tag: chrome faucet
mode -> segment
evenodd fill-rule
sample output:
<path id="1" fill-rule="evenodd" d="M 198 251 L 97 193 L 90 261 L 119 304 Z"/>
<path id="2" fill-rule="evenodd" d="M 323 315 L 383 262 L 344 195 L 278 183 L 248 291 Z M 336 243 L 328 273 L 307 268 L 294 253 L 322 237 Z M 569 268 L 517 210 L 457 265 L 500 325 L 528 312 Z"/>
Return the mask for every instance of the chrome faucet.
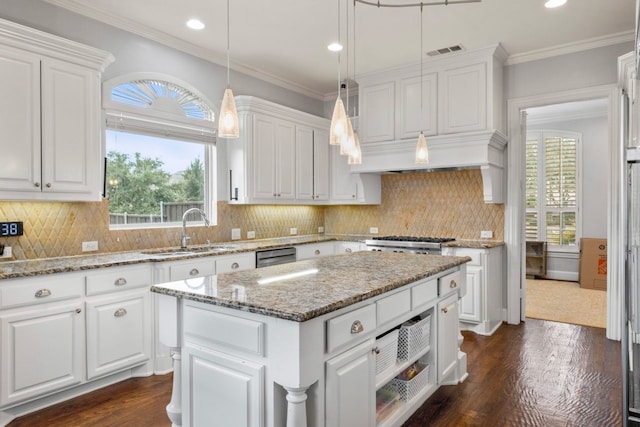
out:
<path id="1" fill-rule="evenodd" d="M 182 224 L 181 245 L 181 249 L 187 249 L 187 241 L 191 239 L 191 237 L 186 235 L 186 219 L 187 215 L 193 212 L 198 212 L 203 220 L 206 227 L 210 226 L 210 222 L 206 215 L 203 211 L 198 208 L 191 208 L 184 212 L 182 219 Z"/>

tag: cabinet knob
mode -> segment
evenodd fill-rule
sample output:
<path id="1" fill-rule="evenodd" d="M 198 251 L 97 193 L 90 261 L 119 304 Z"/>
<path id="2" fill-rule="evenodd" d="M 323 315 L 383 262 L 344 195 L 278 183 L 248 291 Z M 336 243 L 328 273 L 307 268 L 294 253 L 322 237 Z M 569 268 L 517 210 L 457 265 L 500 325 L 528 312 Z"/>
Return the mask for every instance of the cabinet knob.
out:
<path id="1" fill-rule="evenodd" d="M 37 189 L 38 188 L 40 187 L 40 183 L 39 182 L 35 182 L 34 185 Z"/>
<path id="2" fill-rule="evenodd" d="M 42 298 L 47 297 L 51 295 L 51 291 L 47 289 L 44 288 L 37 291 L 36 290 L 35 297 L 38 298 Z"/>
<path id="3" fill-rule="evenodd" d="M 351 253 L 352 251 L 352 249 L 350 248 L 346 248 L 345 251 L 347 253 Z"/>
<path id="4" fill-rule="evenodd" d="M 452 289 L 457 287 L 457 284 L 455 280 L 451 280 L 449 285 Z"/>
<path id="5" fill-rule="evenodd" d="M 118 309 L 114 312 L 114 317 L 122 317 L 126 315 L 127 313 L 126 309 L 122 308 Z"/>
<path id="6" fill-rule="evenodd" d="M 239 268 L 239 264 L 236 262 L 234 262 L 231 266 L 232 269 L 237 269 Z"/>
<path id="7" fill-rule="evenodd" d="M 118 286 L 122 286 L 126 284 L 127 284 L 127 280 L 125 278 L 121 277 L 114 281 L 114 285 Z"/>
<path id="8" fill-rule="evenodd" d="M 199 274 L 199 270 L 197 268 L 193 268 L 189 273 L 189 275 L 194 276 Z"/>
<path id="9" fill-rule="evenodd" d="M 378 348 L 377 346 L 373 348 L 372 351 L 374 353 L 377 355 L 380 354 L 380 350 L 381 351 L 379 347 Z"/>
<path id="10" fill-rule="evenodd" d="M 444 307 L 441 309 L 443 313 L 447 314 L 449 310 L 449 308 L 448 307 Z"/>
<path id="11" fill-rule="evenodd" d="M 80 308 L 78 308 L 74 311 L 78 314 L 80 314 L 82 311 L 82 309 Z"/>
<path id="12" fill-rule="evenodd" d="M 351 196 L 353 197 L 351 198 L 354 198 L 355 200 L 356 196 L 355 194 Z"/>
<path id="13" fill-rule="evenodd" d="M 320 253 L 321 253 L 319 249 L 317 249 L 314 251 L 315 255 L 320 255 Z"/>
<path id="14" fill-rule="evenodd" d="M 47 183 L 46 186 L 47 188 L 51 188 L 52 186 L 52 184 L 51 183 Z"/>
<path id="15" fill-rule="evenodd" d="M 356 334 L 361 332 L 364 331 L 364 327 L 361 321 L 357 320 L 352 323 L 351 328 L 350 330 L 351 334 Z"/>

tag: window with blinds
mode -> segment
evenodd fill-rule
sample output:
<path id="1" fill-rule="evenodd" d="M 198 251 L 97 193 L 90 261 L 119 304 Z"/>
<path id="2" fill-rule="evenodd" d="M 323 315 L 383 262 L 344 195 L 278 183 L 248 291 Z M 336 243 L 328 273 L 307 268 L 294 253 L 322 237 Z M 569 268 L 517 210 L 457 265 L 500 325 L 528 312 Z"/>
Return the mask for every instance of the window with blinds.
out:
<path id="1" fill-rule="evenodd" d="M 546 241 L 550 248 L 577 249 L 578 237 L 578 217 L 580 199 L 579 195 L 579 142 L 582 136 L 576 133 L 553 131 L 536 131 L 527 133 L 525 169 L 526 203 L 525 226 L 526 240 Z"/>

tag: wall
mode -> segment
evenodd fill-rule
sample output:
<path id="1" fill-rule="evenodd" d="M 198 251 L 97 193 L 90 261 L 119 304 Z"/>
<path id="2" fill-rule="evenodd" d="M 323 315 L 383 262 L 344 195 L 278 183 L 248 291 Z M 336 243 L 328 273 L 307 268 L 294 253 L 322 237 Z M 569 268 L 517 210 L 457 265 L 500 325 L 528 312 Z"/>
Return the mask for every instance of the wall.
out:
<path id="1" fill-rule="evenodd" d="M 369 227 L 378 227 L 380 235 L 404 235 L 446 237 L 455 237 L 459 239 L 480 239 L 480 230 L 490 230 L 494 232 L 494 239 L 503 240 L 504 218 L 504 205 L 484 204 L 482 186 L 482 178 L 479 170 L 464 170 L 462 171 L 446 171 L 426 172 L 386 175 L 382 176 L 382 198 L 380 206 L 335 206 L 326 208 L 325 217 L 325 228 L 327 232 L 342 234 L 369 234 Z"/>

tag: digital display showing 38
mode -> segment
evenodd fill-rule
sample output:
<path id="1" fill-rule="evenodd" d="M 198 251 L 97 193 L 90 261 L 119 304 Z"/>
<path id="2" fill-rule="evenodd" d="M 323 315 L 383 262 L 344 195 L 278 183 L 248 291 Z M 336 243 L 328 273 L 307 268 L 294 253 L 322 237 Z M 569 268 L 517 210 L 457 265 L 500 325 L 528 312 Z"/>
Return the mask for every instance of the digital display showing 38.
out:
<path id="1" fill-rule="evenodd" d="M 0 237 L 23 236 L 23 222 L 19 221 L 15 221 L 13 222 L 0 222 Z"/>

